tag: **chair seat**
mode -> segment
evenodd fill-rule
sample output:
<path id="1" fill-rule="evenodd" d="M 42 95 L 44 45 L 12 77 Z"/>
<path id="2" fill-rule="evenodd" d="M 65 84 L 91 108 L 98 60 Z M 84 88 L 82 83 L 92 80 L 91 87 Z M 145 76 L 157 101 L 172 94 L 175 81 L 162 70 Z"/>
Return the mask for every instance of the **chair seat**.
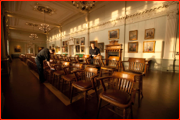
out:
<path id="1" fill-rule="evenodd" d="M 139 72 L 127 70 L 125 70 L 125 72 L 134 73 L 135 74 L 144 75 L 144 72 Z"/>
<path id="2" fill-rule="evenodd" d="M 110 70 L 117 70 L 116 66 L 105 66 L 101 67 L 101 69 Z"/>
<path id="3" fill-rule="evenodd" d="M 76 77 L 74 74 L 69 74 L 67 75 L 63 75 L 62 78 L 63 79 L 70 82 L 70 81 L 74 81 Z"/>
<path id="4" fill-rule="evenodd" d="M 84 80 L 72 83 L 72 86 L 78 89 L 78 88 L 81 89 L 88 89 L 92 88 L 92 84 L 91 81 L 82 81 Z"/>
<path id="5" fill-rule="evenodd" d="M 62 75 L 65 74 L 63 70 L 59 70 L 61 71 L 56 71 L 52 74 L 58 75 Z"/>
<path id="6" fill-rule="evenodd" d="M 85 67 L 90 67 L 97 68 L 101 66 L 99 65 L 88 65 Z"/>
<path id="7" fill-rule="evenodd" d="M 123 91 L 117 90 L 107 90 L 107 91 L 100 93 L 99 97 L 105 100 L 106 101 L 107 101 L 116 105 L 121 106 L 123 104 L 128 104 L 130 100 L 130 98 L 131 98 L 129 94 Z"/>

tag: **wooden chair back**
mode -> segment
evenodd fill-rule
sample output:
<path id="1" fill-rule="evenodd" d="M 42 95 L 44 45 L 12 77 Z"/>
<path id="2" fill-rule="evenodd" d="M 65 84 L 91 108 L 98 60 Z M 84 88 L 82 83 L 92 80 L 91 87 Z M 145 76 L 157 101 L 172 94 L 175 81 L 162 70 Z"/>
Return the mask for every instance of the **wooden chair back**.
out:
<path id="1" fill-rule="evenodd" d="M 146 71 L 146 62 L 144 58 L 129 58 L 128 62 L 129 60 L 129 71 L 135 72 L 138 73 L 144 73 L 145 75 Z"/>

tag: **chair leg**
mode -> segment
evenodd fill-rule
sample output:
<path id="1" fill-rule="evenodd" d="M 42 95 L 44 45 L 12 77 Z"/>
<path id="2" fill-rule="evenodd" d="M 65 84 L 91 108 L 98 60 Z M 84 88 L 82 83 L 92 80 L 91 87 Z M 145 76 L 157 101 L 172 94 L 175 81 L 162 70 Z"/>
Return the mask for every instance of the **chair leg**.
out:
<path id="1" fill-rule="evenodd" d="M 98 93 L 95 85 L 94 87 L 97 99 L 97 104 L 99 100 L 98 97 Z"/>
<path id="2" fill-rule="evenodd" d="M 138 107 L 140 107 L 140 88 L 138 91 Z"/>
<path id="3" fill-rule="evenodd" d="M 133 114 L 132 105 L 130 106 L 131 112 L 131 119 L 133 119 Z"/>
<path id="4" fill-rule="evenodd" d="M 71 90 L 70 103 L 72 103 L 73 91 L 74 87 L 72 86 Z"/>
<path id="5" fill-rule="evenodd" d="M 101 107 L 102 99 L 100 98 L 99 97 L 98 108 L 97 119 L 99 116 L 100 109 Z"/>
<path id="6" fill-rule="evenodd" d="M 87 111 L 86 112 L 87 105 L 87 91 L 85 91 L 84 94 L 84 106 L 85 114 Z"/>
<path id="7" fill-rule="evenodd" d="M 100 69 L 100 77 L 102 77 L 102 69 Z"/>
<path id="8" fill-rule="evenodd" d="M 71 95 L 71 80 L 69 83 L 70 88 L 69 93 L 69 98 Z"/>
<path id="9" fill-rule="evenodd" d="M 126 109 L 123 109 L 123 119 L 127 118 L 126 117 Z"/>

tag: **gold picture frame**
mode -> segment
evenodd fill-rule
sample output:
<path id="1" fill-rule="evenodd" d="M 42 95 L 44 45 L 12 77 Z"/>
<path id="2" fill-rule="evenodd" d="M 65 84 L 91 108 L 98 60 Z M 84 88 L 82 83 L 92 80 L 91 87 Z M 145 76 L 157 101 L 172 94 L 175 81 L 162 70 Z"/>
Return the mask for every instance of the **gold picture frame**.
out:
<path id="1" fill-rule="evenodd" d="M 143 44 L 143 53 L 154 53 L 155 51 L 155 42 L 157 41 L 144 41 Z"/>
<path id="2" fill-rule="evenodd" d="M 121 30 L 118 29 L 114 29 L 116 30 L 112 30 L 108 31 L 109 40 L 119 39 L 119 31 Z"/>
<path id="3" fill-rule="evenodd" d="M 128 42 L 128 53 L 138 53 L 138 42 Z"/>
<path id="4" fill-rule="evenodd" d="M 148 29 L 145 29 L 144 39 L 154 39 L 155 29 L 156 28 L 152 28 Z"/>
<path id="5" fill-rule="evenodd" d="M 137 40 L 138 38 L 138 30 L 132 30 L 134 31 L 129 31 L 129 40 Z"/>

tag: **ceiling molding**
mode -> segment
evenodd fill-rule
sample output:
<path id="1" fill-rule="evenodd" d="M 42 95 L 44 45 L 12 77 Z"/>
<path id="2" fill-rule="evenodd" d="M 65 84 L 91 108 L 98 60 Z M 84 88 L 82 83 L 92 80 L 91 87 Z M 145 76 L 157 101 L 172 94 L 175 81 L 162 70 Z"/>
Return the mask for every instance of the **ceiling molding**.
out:
<path id="1" fill-rule="evenodd" d="M 9 26 L 9 30 L 16 30 L 21 31 L 32 32 L 40 34 L 46 34 L 40 31 L 35 31 L 34 29 L 34 31 L 27 29 L 16 27 Z"/>
<path id="2" fill-rule="evenodd" d="M 22 19 L 30 21 L 28 20 L 30 20 L 38 22 L 41 22 L 39 23 L 43 22 L 42 18 L 41 20 L 36 18 L 34 18 L 27 16 L 22 15 L 15 13 L 13 13 L 6 11 L 7 17 L 12 17 Z M 60 26 L 60 24 L 53 23 L 49 22 L 46 22 L 46 24 L 52 25 L 56 27 Z"/>
<path id="3" fill-rule="evenodd" d="M 44 40 L 27 40 L 17 39 L 13 39 L 11 37 L 9 41 L 18 42 L 26 42 L 39 43 L 46 43 L 46 41 Z"/>

